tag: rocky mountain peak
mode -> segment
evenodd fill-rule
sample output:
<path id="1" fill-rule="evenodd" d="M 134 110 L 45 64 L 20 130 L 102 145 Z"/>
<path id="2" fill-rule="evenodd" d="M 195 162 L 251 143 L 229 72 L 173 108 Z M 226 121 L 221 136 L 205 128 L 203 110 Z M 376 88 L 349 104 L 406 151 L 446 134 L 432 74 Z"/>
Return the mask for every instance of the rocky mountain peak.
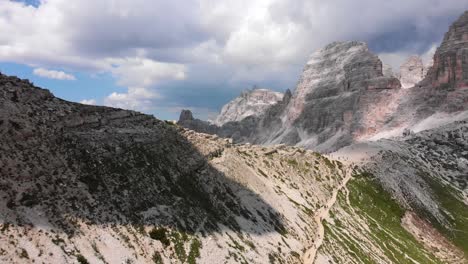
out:
<path id="1" fill-rule="evenodd" d="M 376 55 L 370 52 L 366 44 L 362 42 L 352 41 L 345 42 L 333 42 L 322 49 L 317 51 L 312 54 L 304 69 L 290 104 L 288 108 L 287 119 L 290 123 L 297 119 L 309 102 L 318 99 L 330 98 L 336 96 L 360 90 L 387 89 L 395 89 L 400 88 L 400 83 L 394 78 L 384 76 L 382 70 L 382 63 Z"/>
<path id="2" fill-rule="evenodd" d="M 216 119 L 215 124 L 219 126 L 229 122 L 236 121 L 240 121 L 249 116 L 258 116 L 264 113 L 266 109 L 282 100 L 284 94 L 266 89 L 259 89 L 255 88 L 257 89 L 246 90 L 242 92 L 240 96 L 234 99 L 225 105 Z"/>
<path id="3" fill-rule="evenodd" d="M 179 119 L 179 121 L 187 121 L 194 120 L 194 118 L 192 112 L 189 110 L 183 109 L 181 112 Z"/>
<path id="4" fill-rule="evenodd" d="M 408 58 L 400 67 L 400 81 L 403 89 L 404 88 L 410 88 L 421 81 L 425 77 L 424 75 L 426 71 L 421 57 L 417 55 L 413 55 Z"/>
<path id="5" fill-rule="evenodd" d="M 434 87 L 447 88 L 451 87 L 458 88 L 468 87 L 468 65 L 467 61 L 468 53 L 468 11 L 465 11 L 450 27 L 448 32 L 446 33 L 440 46 L 435 52 L 433 66 L 429 71 L 425 83 Z"/>

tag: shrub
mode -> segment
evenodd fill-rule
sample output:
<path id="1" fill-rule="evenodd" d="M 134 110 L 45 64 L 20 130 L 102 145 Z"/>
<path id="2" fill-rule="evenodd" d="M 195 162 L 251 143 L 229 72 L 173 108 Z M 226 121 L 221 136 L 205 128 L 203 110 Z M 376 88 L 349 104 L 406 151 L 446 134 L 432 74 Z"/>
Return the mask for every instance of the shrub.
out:
<path id="1" fill-rule="evenodd" d="M 170 245 L 170 241 L 167 236 L 167 230 L 164 228 L 153 228 L 149 233 L 149 235 L 152 239 L 160 241 L 165 247 L 169 246 Z"/>
<path id="2" fill-rule="evenodd" d="M 163 261 L 161 256 L 159 252 L 155 252 L 152 257 L 153 262 L 156 264 L 163 264 Z"/>
<path id="3" fill-rule="evenodd" d="M 83 256 L 84 255 L 79 254 L 77 256 L 77 261 L 81 264 L 89 264 L 88 260 Z"/>

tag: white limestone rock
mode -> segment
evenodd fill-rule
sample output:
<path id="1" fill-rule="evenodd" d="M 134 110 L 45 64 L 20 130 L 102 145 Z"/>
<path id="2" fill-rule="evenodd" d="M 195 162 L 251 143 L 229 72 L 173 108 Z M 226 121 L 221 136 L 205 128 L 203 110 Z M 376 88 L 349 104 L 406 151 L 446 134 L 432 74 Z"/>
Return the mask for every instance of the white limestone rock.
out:
<path id="1" fill-rule="evenodd" d="M 258 116 L 264 113 L 266 109 L 282 100 L 283 94 L 279 92 L 275 92 L 267 89 L 253 89 L 245 91 L 238 97 L 226 104 L 222 109 L 220 113 L 216 119 L 214 123 L 219 126 L 232 121 L 240 121 L 249 116 Z"/>
<path id="2" fill-rule="evenodd" d="M 424 66 L 422 59 L 418 55 L 413 55 L 408 58 L 400 67 L 400 81 L 403 88 L 409 88 L 414 87 L 418 83 L 424 78 L 427 71 Z"/>

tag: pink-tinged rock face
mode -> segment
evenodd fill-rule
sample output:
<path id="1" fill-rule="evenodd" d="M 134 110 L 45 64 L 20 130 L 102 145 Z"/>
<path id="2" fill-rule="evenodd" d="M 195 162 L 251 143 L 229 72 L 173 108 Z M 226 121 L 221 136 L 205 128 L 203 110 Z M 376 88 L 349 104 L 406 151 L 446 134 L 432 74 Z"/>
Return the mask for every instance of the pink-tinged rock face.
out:
<path id="1" fill-rule="evenodd" d="M 467 87 L 468 79 L 468 12 L 465 12 L 450 28 L 448 32 L 447 32 L 441 45 L 437 50 L 434 56 L 434 65 L 428 73 L 427 79 L 429 84 L 430 84 L 434 87 L 445 88 L 460 88 Z"/>

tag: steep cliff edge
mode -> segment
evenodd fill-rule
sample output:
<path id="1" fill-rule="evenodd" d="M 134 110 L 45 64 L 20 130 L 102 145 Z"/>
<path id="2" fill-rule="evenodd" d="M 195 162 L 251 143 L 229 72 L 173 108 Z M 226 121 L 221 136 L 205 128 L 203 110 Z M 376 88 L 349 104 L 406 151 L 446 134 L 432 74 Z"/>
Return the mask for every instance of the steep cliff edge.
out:
<path id="1" fill-rule="evenodd" d="M 433 87 L 449 89 L 452 88 L 464 88 L 468 87 L 468 16 L 468 11 L 465 11 L 462 16 L 450 26 L 449 30 L 445 35 L 442 43 L 435 53 L 433 66 L 428 72 L 425 84 Z"/>

